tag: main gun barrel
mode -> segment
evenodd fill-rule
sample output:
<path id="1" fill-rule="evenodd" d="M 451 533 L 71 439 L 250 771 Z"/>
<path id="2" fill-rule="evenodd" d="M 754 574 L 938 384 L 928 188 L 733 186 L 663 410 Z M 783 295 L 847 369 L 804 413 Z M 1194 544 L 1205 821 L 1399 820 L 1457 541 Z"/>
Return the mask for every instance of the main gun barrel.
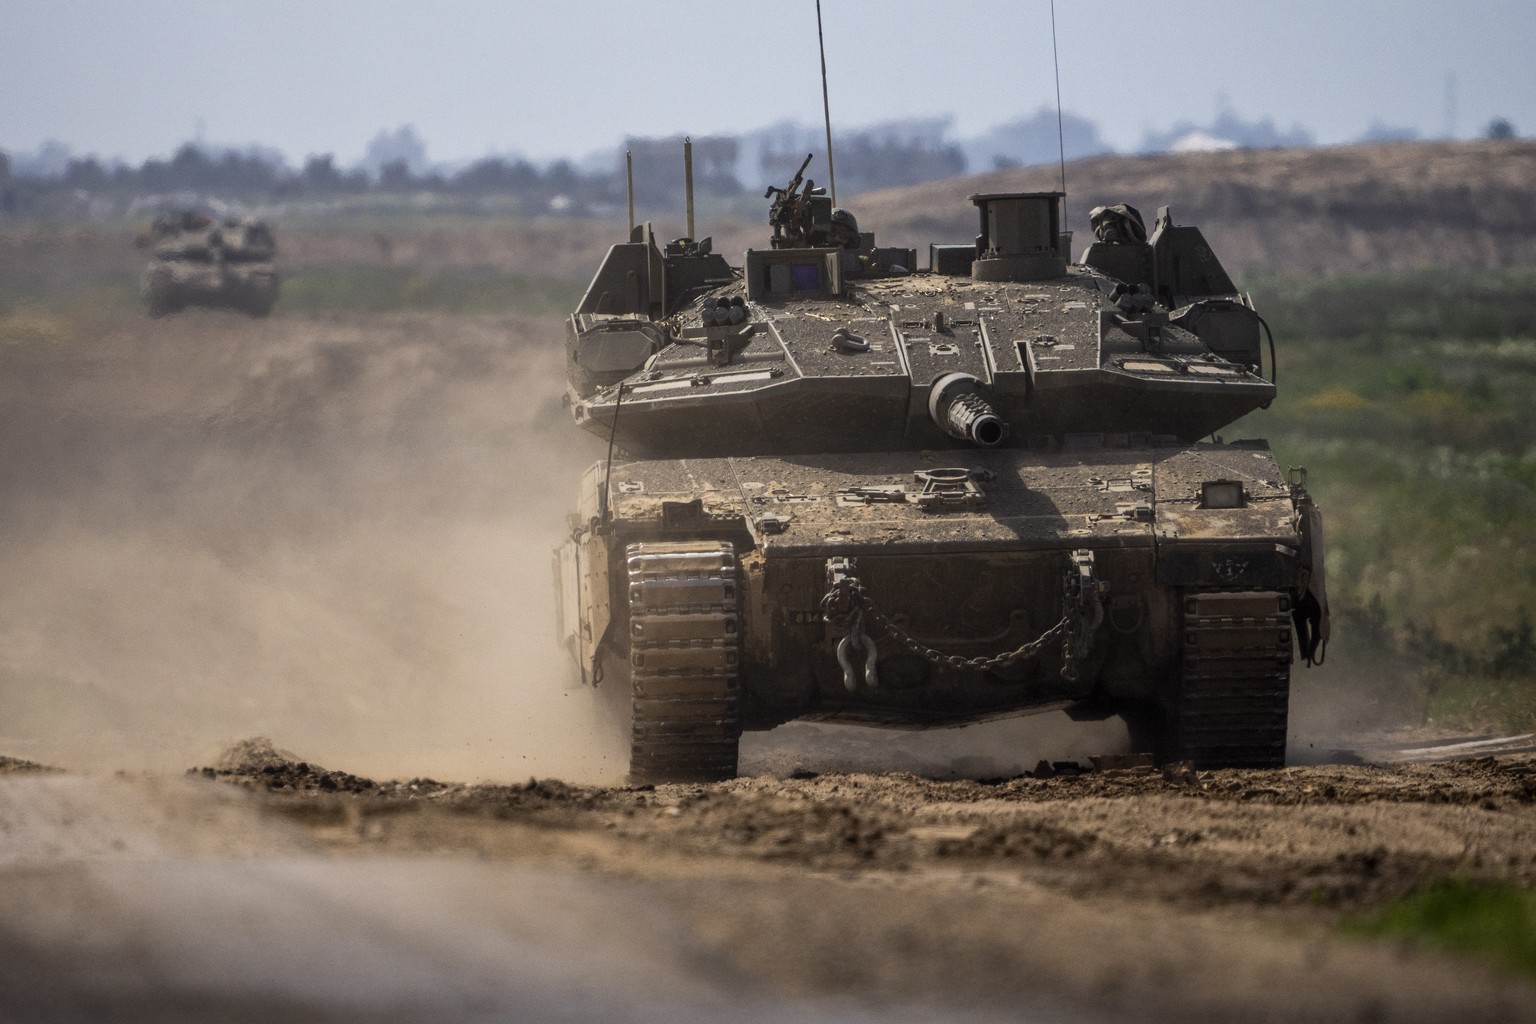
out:
<path id="1" fill-rule="evenodd" d="M 931 420 L 948 436 L 986 448 L 997 447 L 1008 435 L 1008 425 L 996 413 L 990 403 L 981 392 L 981 382 L 969 373 L 953 372 L 936 379 L 929 393 L 928 409 Z"/>

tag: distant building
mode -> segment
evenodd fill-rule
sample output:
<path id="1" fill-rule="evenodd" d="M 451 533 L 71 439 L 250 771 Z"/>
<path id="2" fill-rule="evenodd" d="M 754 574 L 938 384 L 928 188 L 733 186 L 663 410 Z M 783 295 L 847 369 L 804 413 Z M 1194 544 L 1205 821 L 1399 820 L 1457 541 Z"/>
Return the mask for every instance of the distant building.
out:
<path id="1" fill-rule="evenodd" d="M 412 125 L 404 125 L 392 132 L 385 130 L 380 132 L 368 143 L 360 166 L 375 180 L 380 180 L 386 167 L 390 167 L 394 176 L 408 178 L 425 174 L 429 167 L 426 145 Z"/>
<path id="2" fill-rule="evenodd" d="M 1112 148 L 1100 135 L 1098 127 L 1092 120 L 1064 111 L 1059 120 L 1055 108 L 1041 107 L 1034 114 L 997 125 L 984 134 L 962 142 L 968 170 L 973 173 L 1002 169 L 1007 167 L 1036 165 L 1056 162 L 1064 154 L 1069 160 L 1111 152 Z"/>
<path id="3" fill-rule="evenodd" d="M 1169 143 L 1166 151 L 1176 153 L 1209 152 L 1226 151 L 1240 148 L 1237 142 L 1230 139 L 1222 138 L 1200 129 L 1195 129 Z"/>
<path id="4" fill-rule="evenodd" d="M 860 128 L 836 129 L 833 137 L 838 193 L 844 196 L 867 190 L 908 185 L 957 176 L 966 172 L 966 158 L 960 147 L 948 139 L 952 117 L 898 119 Z M 831 181 L 825 161 L 825 130 L 784 122 L 745 136 L 743 150 L 756 158 L 755 176 L 767 184 L 783 184 L 810 152 L 817 155 L 806 175 L 822 187 Z"/>
<path id="5" fill-rule="evenodd" d="M 1358 141 L 1365 142 L 1386 142 L 1415 141 L 1420 138 L 1420 133 L 1412 127 L 1390 125 L 1378 119 L 1373 119 Z"/>
<path id="6" fill-rule="evenodd" d="M 1245 120 L 1230 109 L 1223 108 L 1209 125 L 1199 125 L 1189 121 L 1183 121 L 1162 132 L 1147 132 L 1138 150 L 1145 153 L 1206 151 L 1224 149 L 1232 149 L 1309 147 L 1315 144 L 1315 138 L 1310 131 L 1297 124 L 1288 129 L 1279 129 L 1272 119 L 1253 121 Z"/>

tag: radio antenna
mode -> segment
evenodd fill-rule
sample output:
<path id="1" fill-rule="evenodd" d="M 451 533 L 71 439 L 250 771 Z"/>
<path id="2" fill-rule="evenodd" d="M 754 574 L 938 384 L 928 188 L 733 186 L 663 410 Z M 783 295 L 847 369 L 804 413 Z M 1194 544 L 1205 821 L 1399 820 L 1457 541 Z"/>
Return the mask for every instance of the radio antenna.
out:
<path id="1" fill-rule="evenodd" d="M 634 202 L 634 188 L 632 150 L 626 150 L 625 157 L 628 203 L 628 216 L 630 237 L 634 232 L 635 225 Z"/>
<path id="2" fill-rule="evenodd" d="M 684 137 L 685 194 L 686 218 L 686 237 L 691 240 L 695 239 L 694 198 L 694 187 L 692 149 L 691 137 Z"/>
<path id="3" fill-rule="evenodd" d="M 837 205 L 836 195 L 835 174 L 832 149 L 832 139 L 824 42 L 822 27 L 821 2 L 817 0 L 816 7 L 818 30 L 818 42 L 820 54 L 827 156 L 830 193 L 833 206 Z"/>
<path id="4" fill-rule="evenodd" d="M 1055 76 L 1056 102 L 1058 119 L 1058 142 L 1059 146 L 1061 190 L 1063 194 L 1062 207 L 1062 224 L 1064 229 L 1067 221 L 1065 195 L 1067 191 L 1065 169 L 1063 116 L 1062 111 L 1058 51 L 1054 0 L 1051 0 L 1050 6 L 1051 16 L 1053 54 L 1053 65 Z"/>

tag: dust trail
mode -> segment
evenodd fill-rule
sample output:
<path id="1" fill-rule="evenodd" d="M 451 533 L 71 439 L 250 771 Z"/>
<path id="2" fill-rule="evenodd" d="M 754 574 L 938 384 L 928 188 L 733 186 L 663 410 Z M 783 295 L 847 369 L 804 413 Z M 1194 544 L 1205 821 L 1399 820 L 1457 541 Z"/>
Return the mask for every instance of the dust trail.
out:
<path id="1" fill-rule="evenodd" d="M 230 740 L 261 732 L 304 757 L 366 773 L 512 779 L 547 773 L 588 780 L 617 774 L 582 701 L 564 694 L 554 642 L 551 554 L 574 494 L 576 475 L 594 456 L 560 408 L 559 325 L 510 318 L 242 318 L 195 314 L 170 320 L 96 323 L 69 352 L 54 352 L 8 376 L 3 413 L 6 511 L 0 526 L 0 742 L 7 753 L 81 768 L 182 768 L 211 759 Z"/>
<path id="2" fill-rule="evenodd" d="M 74 346 L 18 361 L 5 379 L 0 442 L 6 500 L 0 522 L 0 752 L 78 768 L 175 770 L 212 761 L 230 741 L 263 734 L 307 760 L 376 777 L 430 775 L 472 781 L 555 775 L 576 781 L 615 781 L 624 767 L 598 702 L 561 686 L 567 670 L 554 638 L 551 550 L 564 531 L 579 474 L 604 448 L 572 425 L 558 398 L 563 386 L 559 326 L 545 321 L 459 317 L 277 316 L 265 322 L 210 312 L 156 321 L 122 318 L 83 327 Z M 1016 775 L 1042 760 L 1079 758 L 1124 747 L 1123 730 L 1094 731 L 1054 715 L 929 734 L 804 726 L 746 738 L 743 771 L 910 770 L 931 774 Z"/>
<path id="3" fill-rule="evenodd" d="M 1298 661 L 1292 669 L 1288 764 L 1308 764 L 1356 761 L 1359 748 L 1393 737 L 1432 735 L 1435 727 L 1427 719 L 1427 691 L 1420 681 L 1420 666 L 1381 631 L 1362 628 L 1356 622 L 1336 620 L 1325 664 L 1310 668 Z"/>
<path id="4" fill-rule="evenodd" d="M 558 400 L 563 384 L 558 323 L 516 317 L 291 315 L 260 321 L 207 312 L 150 322 L 135 314 L 71 322 L 59 341 L 6 347 L 0 383 L 0 748 L 0 753 L 73 767 L 178 769 L 211 761 L 230 741 L 265 734 L 303 758 L 373 776 L 432 775 L 468 780 L 557 775 L 576 781 L 610 781 L 622 775 L 621 760 L 591 700 L 560 685 L 566 669 L 554 645 L 550 555 L 574 498 L 576 477 L 604 448 L 574 427 Z M 1119 722 L 1088 726 L 1053 715 L 931 733 L 801 727 L 744 740 L 743 771 L 878 770 L 996 776 L 1128 747 Z M 1324 670 L 1296 669 L 1291 760 L 1325 759 L 1363 733 L 1422 714 L 1404 666 L 1350 647 L 1344 636 Z"/>

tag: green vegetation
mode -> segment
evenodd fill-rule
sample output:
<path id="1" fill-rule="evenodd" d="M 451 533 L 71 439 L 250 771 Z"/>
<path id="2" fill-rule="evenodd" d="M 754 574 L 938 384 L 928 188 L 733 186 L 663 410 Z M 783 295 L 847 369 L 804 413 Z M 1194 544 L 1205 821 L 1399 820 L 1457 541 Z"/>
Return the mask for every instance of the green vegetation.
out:
<path id="1" fill-rule="evenodd" d="M 1522 270 L 1254 282 L 1255 303 L 1277 332 L 1281 395 L 1270 410 L 1254 414 L 1225 431 L 1227 437 L 1266 436 L 1283 463 L 1305 464 L 1328 523 L 1330 603 L 1344 621 L 1340 644 L 1360 632 L 1416 659 L 1429 716 L 1446 721 L 1536 729 L 1536 644 L 1531 637 L 1536 598 L 1536 271 Z"/>
<path id="2" fill-rule="evenodd" d="M 1509 971 L 1536 978 L 1536 891 L 1508 882 L 1474 882 L 1458 878 L 1435 883 L 1351 925 L 1350 931 L 1366 937 L 1408 939 L 1448 953 L 1477 956 Z"/>
<path id="3" fill-rule="evenodd" d="M 75 322 L 25 307 L 11 309 L 0 306 L 0 350 L 11 347 L 32 349 L 74 341 L 77 332 Z"/>
<path id="4" fill-rule="evenodd" d="M 1302 338 L 1317 342 L 1377 342 L 1455 338 L 1465 340 L 1499 340 L 1511 337 L 1536 338 L 1536 269 L 1503 270 L 1421 270 L 1390 276 L 1340 276 L 1322 280 L 1273 278 L 1250 282 L 1261 311 L 1277 327 L 1284 325 L 1288 338 Z"/>
<path id="5" fill-rule="evenodd" d="M 0 317 L 20 315 L 29 318 L 40 316 L 110 316 L 139 311 L 138 278 L 144 255 L 135 246 L 131 232 L 115 228 L 48 224 L 5 229 L 0 235 Z"/>
<path id="6" fill-rule="evenodd" d="M 0 283 L 0 318 L 15 318 L 25 321 L 51 317 L 69 319 L 83 317 L 138 315 L 142 314 L 142 303 L 138 291 L 137 278 L 126 275 L 73 285 L 47 283 L 28 289 L 25 283 L 10 281 Z M 14 328 L 24 334 L 26 327 Z M 0 327 L 0 336 L 6 332 Z"/>

